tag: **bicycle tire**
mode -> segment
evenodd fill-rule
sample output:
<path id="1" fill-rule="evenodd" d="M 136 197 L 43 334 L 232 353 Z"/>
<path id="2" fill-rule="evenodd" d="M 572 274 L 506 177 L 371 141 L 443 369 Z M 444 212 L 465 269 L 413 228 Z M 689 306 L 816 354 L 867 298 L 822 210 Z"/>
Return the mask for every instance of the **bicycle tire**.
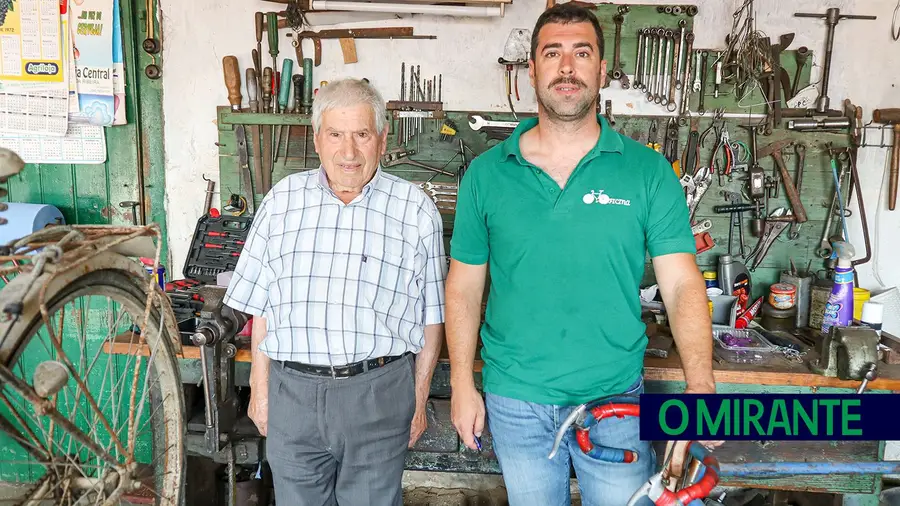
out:
<path id="1" fill-rule="evenodd" d="M 177 361 L 171 340 L 170 327 L 164 323 L 160 329 L 160 307 L 154 305 L 142 332 L 151 348 L 156 346 L 151 369 L 159 380 L 149 394 L 152 414 L 157 409 L 163 409 L 162 426 L 154 420 L 152 429 L 153 461 L 157 461 L 159 448 L 165 448 L 168 453 L 161 461 L 163 472 L 154 472 L 154 488 L 157 495 L 155 503 L 160 506 L 180 506 L 184 499 L 185 465 L 185 450 L 184 395 Z M 142 321 L 147 298 L 145 278 L 137 278 L 134 271 L 129 272 L 116 269 L 102 269 L 86 273 L 69 282 L 56 286 L 56 291 L 46 295 L 48 314 L 52 315 L 60 308 L 80 297 L 92 295 L 109 297 L 113 301 L 123 306 L 136 322 Z M 20 318 L 29 323 L 24 332 L 8 336 L 0 345 L 0 349 L 14 350 L 5 364 L 11 369 L 31 341 L 45 324 L 37 304 L 27 304 Z"/>

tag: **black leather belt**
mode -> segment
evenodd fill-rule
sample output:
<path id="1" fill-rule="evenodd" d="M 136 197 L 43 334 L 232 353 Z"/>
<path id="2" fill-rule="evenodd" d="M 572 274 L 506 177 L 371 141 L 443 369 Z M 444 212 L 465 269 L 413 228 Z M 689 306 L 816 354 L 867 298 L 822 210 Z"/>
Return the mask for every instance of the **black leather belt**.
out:
<path id="1" fill-rule="evenodd" d="M 381 357 L 362 361 L 338 367 L 322 366 L 304 364 L 296 362 L 284 361 L 281 363 L 286 367 L 301 372 L 314 375 L 336 378 L 347 378 L 379 368 L 408 356 L 412 352 L 407 352 L 401 355 Z"/>

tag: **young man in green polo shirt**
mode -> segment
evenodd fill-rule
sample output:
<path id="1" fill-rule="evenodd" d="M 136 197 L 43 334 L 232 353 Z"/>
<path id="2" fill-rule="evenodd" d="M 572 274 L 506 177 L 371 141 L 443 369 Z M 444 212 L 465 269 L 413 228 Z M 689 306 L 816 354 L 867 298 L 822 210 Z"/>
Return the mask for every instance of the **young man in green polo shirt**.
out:
<path id="1" fill-rule="evenodd" d="M 713 393 L 711 324 L 704 281 L 694 259 L 696 251 L 682 189 L 670 164 L 657 152 L 615 132 L 595 110 L 606 73 L 601 29 L 592 11 L 562 3 L 541 15 L 534 30 L 529 74 L 537 95 L 539 118 L 524 119 L 508 139 L 473 160 L 459 188 L 446 293 L 446 329 L 451 362 L 452 419 L 465 444 L 473 449 L 487 419 L 512 505 L 569 505 L 569 463 L 575 467 L 584 505 L 622 505 L 655 471 L 656 456 L 648 441 L 640 441 L 638 418 L 604 419 L 592 433 L 599 444 L 638 451 L 637 463 L 610 463 L 592 459 L 581 452 L 570 429 L 554 459 L 548 459 L 557 429 L 575 405 L 608 395 L 643 392 L 642 367 L 647 338 L 640 317 L 639 285 L 649 253 L 683 364 L 688 392 Z M 491 283 L 485 320 L 481 333 L 485 400 L 476 389 L 472 374 L 488 263 Z"/>

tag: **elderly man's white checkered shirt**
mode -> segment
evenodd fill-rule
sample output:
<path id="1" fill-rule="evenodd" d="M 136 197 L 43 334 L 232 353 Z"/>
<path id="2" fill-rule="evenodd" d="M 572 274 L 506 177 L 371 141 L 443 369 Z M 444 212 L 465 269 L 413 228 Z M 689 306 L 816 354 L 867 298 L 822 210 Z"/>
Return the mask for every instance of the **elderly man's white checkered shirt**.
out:
<path id="1" fill-rule="evenodd" d="M 434 203 L 414 184 L 379 170 L 360 195 L 346 206 L 330 189 L 322 168 L 288 176 L 277 183 L 260 203 L 223 303 L 237 310 L 266 318 L 268 330 L 260 349 L 272 359 L 327 366 L 339 366 L 367 359 L 420 351 L 424 343 L 424 326 L 444 322 L 444 284 L 447 270 L 441 217 Z"/>

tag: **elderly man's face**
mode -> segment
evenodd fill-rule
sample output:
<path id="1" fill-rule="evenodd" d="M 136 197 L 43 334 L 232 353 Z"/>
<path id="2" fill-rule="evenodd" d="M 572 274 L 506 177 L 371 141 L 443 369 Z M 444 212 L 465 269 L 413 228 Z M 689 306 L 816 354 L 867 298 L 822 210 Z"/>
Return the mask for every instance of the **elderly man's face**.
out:
<path id="1" fill-rule="evenodd" d="M 381 134 L 377 132 L 375 118 L 371 107 L 365 104 L 355 106 L 330 109 L 323 112 L 321 126 L 314 138 L 315 147 L 332 188 L 336 193 L 359 193 L 375 174 L 386 145 L 387 127 Z"/>

